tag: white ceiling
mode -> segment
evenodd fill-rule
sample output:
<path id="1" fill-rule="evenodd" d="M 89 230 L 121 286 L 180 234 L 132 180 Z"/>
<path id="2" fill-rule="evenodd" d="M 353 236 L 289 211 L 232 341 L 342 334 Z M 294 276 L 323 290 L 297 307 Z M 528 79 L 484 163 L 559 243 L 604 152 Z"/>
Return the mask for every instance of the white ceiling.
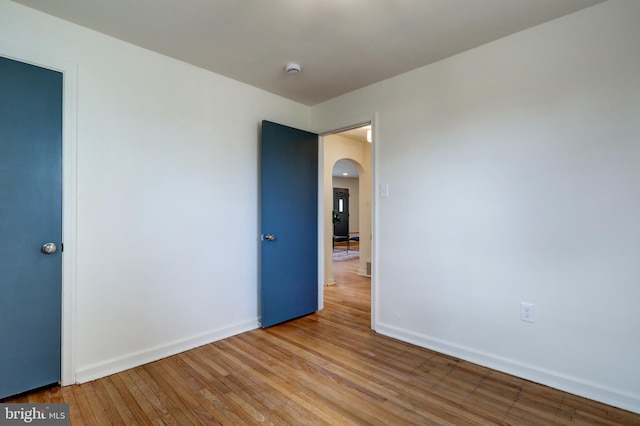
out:
<path id="1" fill-rule="evenodd" d="M 350 160 L 345 159 L 341 159 L 336 162 L 333 168 L 332 176 L 336 177 L 347 178 L 359 178 L 359 173 L 356 165 Z"/>
<path id="2" fill-rule="evenodd" d="M 342 131 L 337 134 L 343 137 L 354 140 L 360 142 L 368 142 L 367 137 L 367 131 L 371 129 L 371 125 L 366 125 L 354 128 Z"/>
<path id="3" fill-rule="evenodd" d="M 307 105 L 312 105 L 348 92 L 411 70 L 595 4 L 604 0 L 13 0 L 19 3 L 129 42 L 164 54 Z M 286 62 L 296 62 L 302 65 L 302 73 L 291 76 L 283 72 Z"/>
<path id="4" fill-rule="evenodd" d="M 343 159 L 337 161 L 333 167 L 332 176 L 336 177 L 357 178 L 359 177 L 359 172 L 356 165 L 351 160 Z M 369 143 L 367 139 L 367 131 L 371 129 L 371 125 L 367 125 L 350 129 L 335 134 L 362 143 Z"/>

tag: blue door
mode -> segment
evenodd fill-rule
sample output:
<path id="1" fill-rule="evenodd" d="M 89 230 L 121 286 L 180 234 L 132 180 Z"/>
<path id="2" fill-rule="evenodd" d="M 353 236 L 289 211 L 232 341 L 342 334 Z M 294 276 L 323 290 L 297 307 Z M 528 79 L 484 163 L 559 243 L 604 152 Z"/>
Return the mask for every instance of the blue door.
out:
<path id="1" fill-rule="evenodd" d="M 318 221 L 318 135 L 263 120 L 262 125 L 261 164 L 261 227 L 262 231 L 261 252 L 260 314 L 262 327 L 267 327 L 318 311 Z"/>
<path id="2" fill-rule="evenodd" d="M 62 74 L 57 72 L 0 57 L 0 399 L 57 382 L 61 379 L 61 249 L 62 93 Z"/>

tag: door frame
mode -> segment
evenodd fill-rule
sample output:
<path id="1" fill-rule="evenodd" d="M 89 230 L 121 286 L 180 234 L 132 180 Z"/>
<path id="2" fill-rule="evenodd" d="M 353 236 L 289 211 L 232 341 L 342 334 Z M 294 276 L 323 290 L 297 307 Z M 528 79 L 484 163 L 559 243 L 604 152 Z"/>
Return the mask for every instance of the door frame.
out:
<path id="1" fill-rule="evenodd" d="M 77 65 L 66 60 L 54 57 L 38 52 L 34 52 L 22 47 L 8 45 L 0 43 L 0 56 L 17 61 L 37 66 L 59 72 L 63 74 L 62 116 L 62 241 L 64 245 L 62 256 L 62 291 L 61 310 L 62 314 L 61 335 L 61 385 L 66 386 L 76 383 L 75 365 L 76 353 L 76 326 L 74 321 L 76 309 L 76 290 L 77 282 L 76 243 L 77 223 L 76 219 L 77 195 Z"/>
<path id="2" fill-rule="evenodd" d="M 329 219 L 324 216 L 324 174 L 324 137 L 347 130 L 368 125 L 371 125 L 372 142 L 371 163 L 372 186 L 371 191 L 371 230 L 372 234 L 371 249 L 371 329 L 375 331 L 377 327 L 379 310 L 377 301 L 379 300 L 377 289 L 378 273 L 378 207 L 379 193 L 375 189 L 379 186 L 378 171 L 378 154 L 379 141 L 377 127 L 378 111 L 337 120 L 312 131 L 319 134 L 318 201 L 318 269 L 319 273 L 318 288 L 318 310 L 324 309 L 324 226 Z"/>

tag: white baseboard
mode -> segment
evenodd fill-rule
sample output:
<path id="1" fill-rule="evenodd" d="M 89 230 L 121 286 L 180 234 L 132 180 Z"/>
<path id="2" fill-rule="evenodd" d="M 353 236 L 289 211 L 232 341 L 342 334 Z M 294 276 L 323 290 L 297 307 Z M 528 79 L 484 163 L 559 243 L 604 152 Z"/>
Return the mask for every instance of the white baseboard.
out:
<path id="1" fill-rule="evenodd" d="M 216 330 L 204 333 L 184 339 L 178 340 L 151 348 L 108 360 L 76 370 L 76 383 L 82 383 L 94 380 L 167 357 L 241 333 L 255 329 L 259 327 L 257 319 L 253 319 L 242 323 Z"/>
<path id="2" fill-rule="evenodd" d="M 504 358 L 438 339 L 386 324 L 378 322 L 375 331 L 380 334 L 451 356 L 515 376 L 583 397 L 640 414 L 640 396 L 631 394 L 577 378 L 531 365 L 524 364 L 510 359 Z"/>

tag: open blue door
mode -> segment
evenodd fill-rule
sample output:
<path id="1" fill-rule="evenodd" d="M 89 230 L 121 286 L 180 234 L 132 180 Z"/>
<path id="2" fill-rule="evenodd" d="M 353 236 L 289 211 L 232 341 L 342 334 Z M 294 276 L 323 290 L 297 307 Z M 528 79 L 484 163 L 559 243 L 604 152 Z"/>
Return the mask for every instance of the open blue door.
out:
<path id="1" fill-rule="evenodd" d="M 318 169 L 318 135 L 267 121 L 262 121 L 261 163 L 261 226 L 262 232 L 260 270 L 260 314 L 262 327 L 267 327 L 317 311 L 318 307 Z"/>
<path id="2" fill-rule="evenodd" d="M 57 382 L 61 379 L 61 356 L 62 264 L 61 260 L 62 218 L 62 74 L 57 72 L 0 57 L 0 339 L 0 399 Z"/>

